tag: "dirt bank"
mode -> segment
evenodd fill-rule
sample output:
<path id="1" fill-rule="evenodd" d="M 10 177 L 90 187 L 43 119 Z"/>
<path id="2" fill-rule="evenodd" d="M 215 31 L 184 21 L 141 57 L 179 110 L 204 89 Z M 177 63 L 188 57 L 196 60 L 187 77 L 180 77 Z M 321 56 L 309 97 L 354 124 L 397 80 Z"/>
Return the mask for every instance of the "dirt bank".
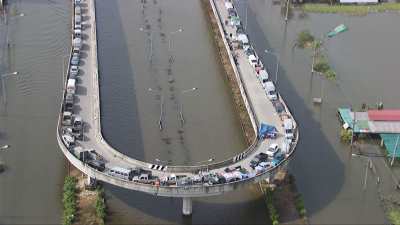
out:
<path id="1" fill-rule="evenodd" d="M 96 211 L 96 203 L 98 196 L 98 191 L 94 189 L 95 190 L 86 190 L 85 187 L 86 176 L 77 169 L 75 167 L 71 166 L 69 175 L 77 179 L 76 190 L 77 188 L 77 214 L 74 220 L 74 225 L 100 225 L 105 223 L 97 216 Z"/>

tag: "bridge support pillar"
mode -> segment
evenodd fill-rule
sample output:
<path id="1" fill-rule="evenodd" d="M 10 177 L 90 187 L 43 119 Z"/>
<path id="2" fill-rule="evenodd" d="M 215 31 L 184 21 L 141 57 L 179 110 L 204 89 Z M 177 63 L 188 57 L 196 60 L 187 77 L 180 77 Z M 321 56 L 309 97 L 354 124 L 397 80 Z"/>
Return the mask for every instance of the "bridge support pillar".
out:
<path id="1" fill-rule="evenodd" d="M 190 216 L 192 213 L 192 199 L 189 197 L 183 197 L 183 204 L 182 211 L 183 215 L 188 216 Z"/>

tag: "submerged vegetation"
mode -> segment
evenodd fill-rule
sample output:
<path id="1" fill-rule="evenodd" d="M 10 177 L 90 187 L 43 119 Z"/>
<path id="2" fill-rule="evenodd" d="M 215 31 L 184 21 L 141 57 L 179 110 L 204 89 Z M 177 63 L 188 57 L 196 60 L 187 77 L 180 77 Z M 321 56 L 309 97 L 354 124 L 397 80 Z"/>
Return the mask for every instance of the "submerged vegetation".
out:
<path id="1" fill-rule="evenodd" d="M 319 55 L 317 56 L 316 57 L 316 62 L 314 66 L 314 71 L 324 74 L 327 79 L 333 80 L 336 78 L 336 74 L 331 68 L 325 56 L 323 55 Z"/>
<path id="2" fill-rule="evenodd" d="M 302 9 L 306 12 L 317 13 L 337 13 L 355 15 L 365 15 L 372 12 L 377 12 L 396 11 L 400 11 L 400 3 L 395 3 L 389 2 L 391 3 L 382 3 L 374 5 L 335 5 L 323 4 L 307 3 L 302 5 Z"/>
<path id="3" fill-rule="evenodd" d="M 305 48 L 311 46 L 314 41 L 314 37 L 311 34 L 309 30 L 302 30 L 298 35 L 296 43 L 296 46 L 300 48 Z"/>
<path id="4" fill-rule="evenodd" d="M 334 80 L 336 77 L 336 73 L 330 66 L 326 57 L 321 51 L 323 44 L 323 40 L 316 39 L 310 32 L 309 30 L 304 30 L 299 33 L 296 41 L 295 46 L 302 49 L 304 48 L 308 48 L 312 47 L 314 52 L 313 56 L 313 60 L 312 71 L 318 72 L 324 75 L 327 79 Z"/>

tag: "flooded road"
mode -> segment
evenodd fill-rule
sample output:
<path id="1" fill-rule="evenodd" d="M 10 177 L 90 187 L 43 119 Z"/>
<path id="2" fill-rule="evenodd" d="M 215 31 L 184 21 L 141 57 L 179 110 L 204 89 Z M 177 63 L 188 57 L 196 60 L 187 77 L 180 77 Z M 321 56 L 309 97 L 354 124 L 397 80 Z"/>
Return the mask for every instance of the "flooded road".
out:
<path id="1" fill-rule="evenodd" d="M 67 55 L 70 43 L 70 5 L 68 1 L 22 0 L 11 0 L 8 19 L 8 28 L 5 24 L 5 16 L 1 17 L 0 32 L 0 74 L 17 71 L 18 75 L 13 77 L 9 76 L 5 78 L 5 96 L 1 96 L 0 113 L 0 145 L 7 144 L 11 146 L 7 151 L 0 153 L 0 159 L 6 164 L 6 171 L 0 175 L 0 224 L 58 224 L 61 220 L 61 191 L 65 170 L 64 159 L 56 142 L 55 134 L 61 96 L 62 70 L 63 57 Z M 10 46 L 7 46 L 7 39 Z"/>
<path id="2" fill-rule="evenodd" d="M 400 19 L 397 14 L 379 14 L 362 17 L 354 17 L 339 15 L 329 15 L 311 14 L 301 15 L 297 12 L 293 13 L 286 27 L 283 19 L 279 5 L 273 5 L 271 1 L 251 0 L 248 9 L 248 31 L 257 51 L 262 52 L 267 49 L 277 52 L 280 56 L 280 71 L 278 81 L 278 89 L 287 102 L 300 126 L 300 139 L 294 160 L 291 164 L 291 171 L 295 175 L 300 192 L 303 194 L 311 223 L 377 224 L 386 222 L 380 199 L 382 190 L 393 192 L 394 183 L 382 159 L 372 159 L 379 172 L 368 176 L 366 190 L 364 188 L 365 159 L 352 157 L 348 146 L 342 144 L 339 137 L 340 125 L 336 116 L 337 107 L 352 105 L 356 108 L 360 108 L 362 103 L 374 106 L 377 101 L 382 101 L 387 108 L 398 108 L 400 94 L 397 90 L 400 79 L 397 75 L 400 47 L 396 44 L 400 36 L 400 32 L 385 24 L 392 24 Z M 331 65 L 337 73 L 337 81 L 327 81 L 318 76 L 311 76 L 311 50 L 301 50 L 292 48 L 300 30 L 309 29 L 317 38 L 342 22 L 349 27 L 349 31 L 327 41 L 325 52 Z M 275 58 L 268 54 L 262 56 L 269 68 L 270 75 L 275 73 Z M 366 144 L 362 150 L 366 152 L 379 152 L 378 146 Z M 320 106 L 313 105 L 312 98 L 322 96 L 324 103 Z M 245 4 L 240 4 L 240 13 L 245 19 Z M 377 176 L 384 181 L 377 185 Z M 368 28 L 372 26 L 376 28 L 373 32 Z"/>

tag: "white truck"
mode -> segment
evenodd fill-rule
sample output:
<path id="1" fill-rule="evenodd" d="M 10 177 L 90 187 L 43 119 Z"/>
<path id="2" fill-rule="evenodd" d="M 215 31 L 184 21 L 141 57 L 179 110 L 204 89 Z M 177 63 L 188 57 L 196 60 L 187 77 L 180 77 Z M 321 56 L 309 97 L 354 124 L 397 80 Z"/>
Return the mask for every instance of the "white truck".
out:
<path id="1" fill-rule="evenodd" d="M 264 70 L 260 70 L 259 73 L 258 77 L 263 87 L 264 89 L 267 82 L 268 82 L 269 76 L 266 70 L 262 69 Z"/>
<path id="2" fill-rule="evenodd" d="M 269 99 L 273 101 L 277 100 L 277 95 L 275 87 L 273 83 L 274 82 L 269 81 L 265 83 L 265 87 L 264 87 L 266 94 L 268 98 Z"/>
<path id="3" fill-rule="evenodd" d="M 289 118 L 285 119 L 284 120 L 284 126 L 285 138 L 289 141 L 291 142 L 293 140 L 294 136 L 294 129 L 293 120 Z"/>

